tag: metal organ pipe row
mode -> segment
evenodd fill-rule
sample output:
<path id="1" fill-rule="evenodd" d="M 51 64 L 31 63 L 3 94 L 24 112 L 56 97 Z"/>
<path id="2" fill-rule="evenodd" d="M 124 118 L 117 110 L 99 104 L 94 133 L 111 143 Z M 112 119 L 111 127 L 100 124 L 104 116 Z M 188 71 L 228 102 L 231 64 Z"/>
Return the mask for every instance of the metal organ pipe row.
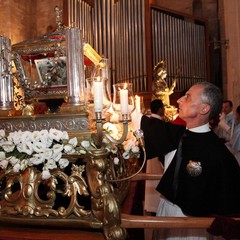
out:
<path id="1" fill-rule="evenodd" d="M 68 0 L 68 21 L 69 25 L 75 24 L 82 29 L 84 39 L 92 45 L 100 55 L 110 59 L 111 65 L 111 84 L 124 81 L 132 82 L 134 87 L 134 92 L 143 91 L 141 92 L 147 91 L 146 55 L 145 44 L 145 17 L 144 0 L 135 0 L 131 1 L 125 0 L 118 1 L 110 0 L 95 0 L 93 8 L 85 2 L 80 0 Z"/>
<path id="2" fill-rule="evenodd" d="M 153 57 L 153 65 L 157 64 L 160 60 L 164 60 L 166 63 L 167 71 L 168 75 L 166 79 L 170 86 L 177 75 L 177 81 L 176 90 L 180 91 L 188 88 L 196 82 L 207 80 L 207 64 L 205 31 L 206 31 L 204 22 L 185 19 L 181 16 L 174 15 L 161 10 L 152 8 L 152 35 Z"/>
<path id="3" fill-rule="evenodd" d="M 82 30 L 84 39 L 91 44 L 98 53 L 110 60 L 111 78 L 111 85 L 120 82 L 127 81 L 133 83 L 134 88 L 134 92 L 150 92 L 147 82 L 152 80 L 147 78 L 147 54 L 151 54 L 153 66 L 162 60 L 166 62 L 167 72 L 168 74 L 166 80 L 170 86 L 177 75 L 177 84 L 175 90 L 181 91 L 187 88 L 197 81 L 207 80 L 206 28 L 204 21 L 196 20 L 192 19 L 163 10 L 159 8 L 151 7 L 151 37 L 152 53 L 146 53 L 145 4 L 145 0 L 121 0 L 117 1 L 113 0 L 94 0 L 94 7 L 82 0 L 68 0 L 68 19 L 69 25 L 74 24 Z"/>

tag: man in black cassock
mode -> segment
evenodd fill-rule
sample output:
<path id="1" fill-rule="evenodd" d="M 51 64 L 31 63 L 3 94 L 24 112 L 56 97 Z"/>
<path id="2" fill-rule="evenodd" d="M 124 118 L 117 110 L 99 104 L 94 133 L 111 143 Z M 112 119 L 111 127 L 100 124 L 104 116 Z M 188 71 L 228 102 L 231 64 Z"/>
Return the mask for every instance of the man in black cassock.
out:
<path id="1" fill-rule="evenodd" d="M 173 157 L 169 166 L 165 166 L 165 172 L 157 188 L 162 196 L 158 209 L 157 216 L 178 216 L 182 217 L 193 216 L 214 216 L 218 215 L 233 216 L 238 216 L 240 213 L 240 168 L 235 158 L 217 136 L 211 130 L 208 122 L 220 113 L 222 104 L 222 96 L 220 90 L 212 84 L 207 82 L 202 82 L 194 85 L 187 91 L 186 95 L 182 97 L 178 100 L 179 108 L 179 115 L 186 123 L 187 133 L 181 138 L 183 131 L 182 126 L 177 126 L 162 122 L 159 128 L 159 133 L 154 134 L 160 136 L 161 131 L 163 138 L 155 139 L 158 143 L 163 155 L 171 151 Z M 188 230 L 184 229 L 170 230 L 163 229 L 154 232 L 154 239 L 171 239 L 171 235 L 179 239 L 207 239 L 206 230 Z M 142 115 L 141 122 L 142 129 L 148 124 L 148 119 Z M 182 147 L 177 150 L 180 139 L 182 143 Z"/>

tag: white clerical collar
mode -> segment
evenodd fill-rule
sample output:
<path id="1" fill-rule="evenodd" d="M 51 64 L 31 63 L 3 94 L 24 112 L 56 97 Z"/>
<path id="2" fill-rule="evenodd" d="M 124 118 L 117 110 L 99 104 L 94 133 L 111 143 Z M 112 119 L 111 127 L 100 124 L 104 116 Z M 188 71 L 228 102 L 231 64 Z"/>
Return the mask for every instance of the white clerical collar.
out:
<path id="1" fill-rule="evenodd" d="M 152 114 L 149 116 L 153 118 L 157 118 L 161 120 L 162 120 L 162 117 L 157 114 L 152 113 Z"/>
<path id="2" fill-rule="evenodd" d="M 211 131 L 209 124 L 208 122 L 207 124 L 205 124 L 201 126 L 189 129 L 187 130 L 198 133 L 202 133 Z"/>

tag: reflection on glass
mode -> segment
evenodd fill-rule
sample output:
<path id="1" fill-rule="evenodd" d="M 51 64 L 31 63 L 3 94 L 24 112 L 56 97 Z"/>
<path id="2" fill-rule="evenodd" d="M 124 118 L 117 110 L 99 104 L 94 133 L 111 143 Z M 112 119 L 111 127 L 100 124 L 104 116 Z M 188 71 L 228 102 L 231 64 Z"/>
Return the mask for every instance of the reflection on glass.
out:
<path id="1" fill-rule="evenodd" d="M 66 31 L 66 45 L 67 65 L 68 97 L 68 104 L 73 105 L 84 105 L 85 103 L 85 99 L 84 88 L 85 90 L 84 81 L 85 77 L 84 72 L 84 61 L 83 54 L 82 35 L 79 29 L 75 28 L 68 28 Z"/>
<path id="2" fill-rule="evenodd" d="M 135 107 L 138 113 L 144 113 L 145 109 L 143 98 L 142 96 L 135 95 Z"/>
<path id="3" fill-rule="evenodd" d="M 12 66 L 11 47 L 11 40 L 5 37 L 1 36 L 0 37 L 0 110 L 7 110 L 12 109 L 14 108 L 13 101 L 14 103 L 13 90 L 13 83 L 11 74 L 12 70 Z"/>
<path id="4" fill-rule="evenodd" d="M 94 65 L 97 65 L 95 66 L 99 65 L 102 58 L 92 47 L 90 44 L 85 42 L 84 44 L 83 42 L 83 50 L 84 54 L 90 61 L 94 63 Z"/>
<path id="5" fill-rule="evenodd" d="M 111 87 L 110 85 L 111 81 L 110 76 L 111 78 L 110 73 L 110 66 L 109 59 L 107 58 L 102 58 L 99 64 L 95 66 L 92 72 L 91 77 L 100 77 L 107 78 L 107 80 L 108 78 L 107 85 L 108 94 L 111 95 Z"/>

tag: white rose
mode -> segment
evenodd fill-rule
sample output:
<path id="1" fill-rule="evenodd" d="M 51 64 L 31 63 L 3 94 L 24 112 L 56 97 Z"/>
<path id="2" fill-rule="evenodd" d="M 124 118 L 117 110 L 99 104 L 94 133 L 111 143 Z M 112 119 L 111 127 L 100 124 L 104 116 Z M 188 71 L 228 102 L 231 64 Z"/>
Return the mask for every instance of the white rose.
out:
<path id="1" fill-rule="evenodd" d="M 0 160 L 5 160 L 6 158 L 5 152 L 1 151 L 0 154 Z"/>
<path id="2" fill-rule="evenodd" d="M 15 137 L 20 137 L 20 138 L 23 143 L 26 142 L 31 142 L 32 140 L 32 132 L 28 131 L 25 131 L 17 134 L 19 135 Z"/>
<path id="3" fill-rule="evenodd" d="M 5 130 L 1 129 L 0 130 L 0 139 L 5 137 Z"/>
<path id="4" fill-rule="evenodd" d="M 122 156 L 123 156 L 124 159 L 129 159 L 130 155 L 129 157 L 129 152 L 127 151 L 125 151 Z"/>
<path id="5" fill-rule="evenodd" d="M 39 133 L 39 136 L 41 140 L 42 141 L 43 141 L 48 138 L 48 131 L 44 129 L 45 130 L 41 130 Z"/>
<path id="6" fill-rule="evenodd" d="M 19 152 L 29 154 L 27 155 L 32 155 L 33 151 L 33 147 L 31 142 L 22 142 L 17 145 L 17 149 Z"/>
<path id="7" fill-rule="evenodd" d="M 115 138 L 118 138 L 119 131 L 121 131 L 121 129 L 118 129 L 118 125 L 111 123 L 108 122 L 104 124 L 103 128 L 110 133 L 111 136 Z"/>
<path id="8" fill-rule="evenodd" d="M 64 152 L 68 154 L 72 154 L 75 153 L 75 150 L 73 146 L 69 144 L 66 144 L 64 147 Z"/>
<path id="9" fill-rule="evenodd" d="M 12 142 L 16 145 L 18 144 L 22 141 L 21 140 L 22 131 L 17 131 L 19 132 L 14 131 L 16 132 L 10 132 L 7 138 L 9 142 L 10 141 Z"/>
<path id="10" fill-rule="evenodd" d="M 72 138 L 71 138 L 68 143 L 75 147 L 76 147 L 78 142 L 76 137 Z"/>
<path id="11" fill-rule="evenodd" d="M 69 138 L 68 132 L 67 131 L 63 131 L 62 140 L 68 140 Z"/>
<path id="12" fill-rule="evenodd" d="M 42 164 L 43 163 L 45 159 L 43 155 L 44 154 L 34 154 L 29 160 L 29 166 Z"/>
<path id="13" fill-rule="evenodd" d="M 28 160 L 26 159 L 22 159 L 24 160 L 20 161 L 20 168 L 21 170 L 25 170 L 28 166 Z"/>
<path id="14" fill-rule="evenodd" d="M 3 143 L 2 146 L 3 150 L 6 152 L 12 152 L 13 151 L 15 147 L 14 143 L 10 142 L 11 141 L 7 141 Z"/>
<path id="15" fill-rule="evenodd" d="M 84 148 L 89 148 L 90 146 L 90 142 L 86 140 L 85 140 L 81 142 L 81 146 Z"/>
<path id="16" fill-rule="evenodd" d="M 62 156 L 62 152 L 53 152 L 52 158 L 57 162 L 59 161 Z"/>
<path id="17" fill-rule="evenodd" d="M 49 132 L 49 137 L 54 140 L 59 141 L 62 139 L 63 133 L 62 131 L 55 129 L 50 129 Z"/>
<path id="18" fill-rule="evenodd" d="M 132 149 L 133 154 L 134 153 L 138 153 L 140 150 L 141 149 L 137 146 L 134 146 Z"/>
<path id="19" fill-rule="evenodd" d="M 40 141 L 41 140 L 41 136 L 39 131 L 34 131 L 32 134 L 32 141 Z"/>
<path id="20" fill-rule="evenodd" d="M 130 151 L 135 145 L 135 141 L 131 139 L 128 140 L 123 143 L 123 147 L 125 151 Z"/>
<path id="21" fill-rule="evenodd" d="M 6 159 L 10 162 L 12 166 L 16 164 L 19 160 L 19 159 L 14 156 L 11 156 Z"/>
<path id="22" fill-rule="evenodd" d="M 113 160 L 115 165 L 118 165 L 119 163 L 119 158 L 115 157 L 114 158 Z"/>
<path id="23" fill-rule="evenodd" d="M 45 180 L 49 179 L 51 176 L 51 175 L 48 169 L 44 169 L 42 172 L 42 179 Z"/>
<path id="24" fill-rule="evenodd" d="M 21 153 L 23 152 L 23 143 L 19 143 L 17 146 L 17 150 Z"/>
<path id="25" fill-rule="evenodd" d="M 0 166 L 2 169 L 6 169 L 8 165 L 8 161 L 3 159 L 1 159 L 0 162 Z"/>
<path id="26" fill-rule="evenodd" d="M 41 153 L 45 151 L 46 147 L 46 144 L 44 142 L 34 141 L 32 145 L 33 150 L 37 153 Z"/>
<path id="27" fill-rule="evenodd" d="M 45 165 L 48 169 L 53 169 L 57 168 L 57 167 L 56 163 L 54 159 L 49 159 Z"/>
<path id="28" fill-rule="evenodd" d="M 108 130 L 111 126 L 112 124 L 109 122 L 107 122 L 103 124 L 103 129 Z"/>
<path id="29" fill-rule="evenodd" d="M 62 144 L 55 144 L 52 149 L 55 154 L 57 154 L 63 151 L 64 147 Z"/>
<path id="30" fill-rule="evenodd" d="M 48 160 L 52 158 L 53 152 L 51 149 L 46 149 L 42 154 L 44 159 Z"/>
<path id="31" fill-rule="evenodd" d="M 68 166 L 69 164 L 69 163 L 68 159 L 62 158 L 59 160 L 59 167 L 62 169 Z"/>
<path id="32" fill-rule="evenodd" d="M 47 148 L 51 147 L 53 142 L 53 139 L 46 137 L 47 138 L 42 138 L 41 141 L 42 142 L 46 145 Z"/>
<path id="33" fill-rule="evenodd" d="M 20 163 L 18 163 L 14 165 L 13 168 L 13 172 L 15 172 L 15 173 L 20 171 L 20 167 L 21 169 Z"/>

